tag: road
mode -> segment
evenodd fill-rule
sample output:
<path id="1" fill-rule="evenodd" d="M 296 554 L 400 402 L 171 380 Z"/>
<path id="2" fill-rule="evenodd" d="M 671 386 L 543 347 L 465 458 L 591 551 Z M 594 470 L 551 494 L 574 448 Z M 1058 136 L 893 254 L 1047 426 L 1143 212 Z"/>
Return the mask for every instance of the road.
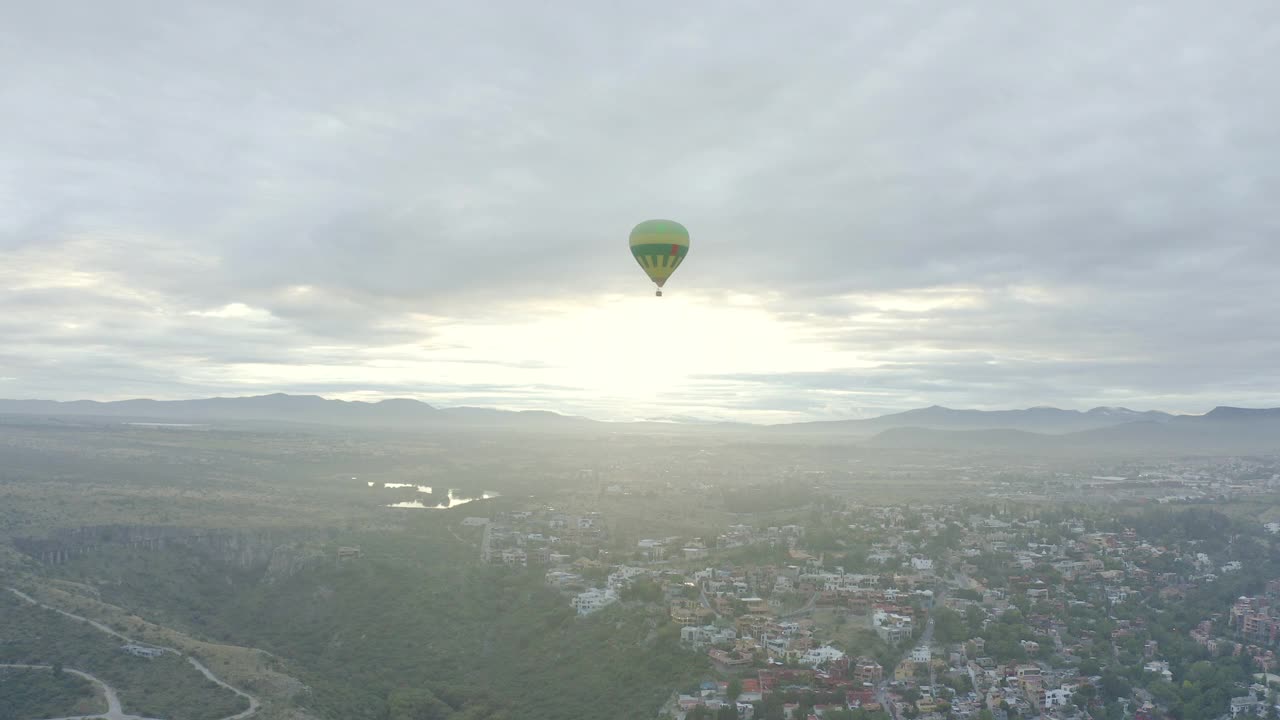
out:
<path id="1" fill-rule="evenodd" d="M 704 583 L 699 582 L 700 601 L 704 608 L 711 609 L 715 612 L 716 616 L 719 617 L 719 613 L 713 608 L 707 596 Z"/>
<path id="2" fill-rule="evenodd" d="M 890 704 L 887 689 L 887 680 L 878 684 L 876 692 L 877 701 L 897 720 L 896 706 Z M 920 639 L 919 645 L 927 647 L 931 645 L 936 625 L 931 611 Z M 934 598 L 929 602 L 929 611 L 945 596 L 945 590 L 937 590 Z M 932 662 L 928 663 L 930 676 L 929 682 L 931 687 L 936 686 L 935 673 Z M 971 677 L 973 671 L 970 669 Z"/>
<path id="3" fill-rule="evenodd" d="M 933 615 L 931 613 L 926 623 L 925 629 L 922 635 L 920 645 L 927 647 L 931 647 L 934 631 L 935 623 Z M 935 671 L 931 657 L 927 664 L 929 671 L 929 683 L 931 689 L 936 687 Z"/>
<path id="4" fill-rule="evenodd" d="M 158 720 L 151 718 L 144 718 L 140 716 L 130 715 L 124 713 L 117 693 L 114 688 L 101 679 L 82 671 L 64 667 L 64 672 L 74 674 L 98 685 L 102 689 L 108 705 L 107 712 L 81 716 L 72 716 L 55 720 L 86 720 L 102 718 L 109 720 Z M 0 664 L 0 668 L 12 668 L 42 670 L 52 670 L 51 666 L 42 665 Z"/>
<path id="5" fill-rule="evenodd" d="M 888 712 L 893 719 L 897 720 L 897 709 L 896 705 L 892 704 L 888 696 L 887 687 L 887 681 L 883 681 L 877 685 L 876 694 L 876 700 L 886 712 Z"/>
<path id="6" fill-rule="evenodd" d="M 187 656 L 186 660 L 211 681 L 245 699 L 249 702 L 249 707 L 244 711 L 221 719 L 223 720 L 242 720 L 257 712 L 259 704 L 256 698 L 228 684 L 216 676 L 205 666 L 193 657 Z"/>
<path id="7" fill-rule="evenodd" d="M 926 646 L 931 645 L 934 626 L 934 620 L 932 614 L 926 624 L 924 639 Z M 930 688 L 936 692 L 936 681 L 934 664 L 931 657 L 928 664 Z"/>
<path id="8" fill-rule="evenodd" d="M 44 604 L 27 594 L 15 588 L 8 588 L 11 592 L 28 603 L 57 612 L 69 618 L 84 622 L 101 631 L 125 642 L 141 644 L 183 657 L 184 653 L 174 648 L 147 643 L 141 643 L 97 621 Z M 219 678 L 195 658 L 186 654 L 187 661 L 207 678 L 211 681 L 245 699 L 250 703 L 248 709 L 239 713 L 219 719 L 221 720 L 242 720 L 256 713 L 261 705 L 257 698 L 232 686 Z M 114 717 L 109 712 L 107 716 L 114 720 L 155 720 L 124 714 L 114 690 L 101 681 L 78 671 L 73 671 L 103 685 L 107 692 L 109 708 L 114 708 L 117 713 Z M 88 718 L 105 717 L 100 715 L 84 716 Z"/>

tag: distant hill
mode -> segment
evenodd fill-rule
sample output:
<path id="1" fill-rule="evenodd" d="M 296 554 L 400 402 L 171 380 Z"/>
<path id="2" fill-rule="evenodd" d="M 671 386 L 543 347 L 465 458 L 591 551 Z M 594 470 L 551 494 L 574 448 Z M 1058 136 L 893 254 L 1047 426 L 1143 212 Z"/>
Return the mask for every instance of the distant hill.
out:
<path id="1" fill-rule="evenodd" d="M 899 449 L 946 450 L 1006 450 L 1027 452 L 1056 449 L 1062 436 L 1007 429 L 947 430 L 905 427 L 886 430 L 869 439 L 869 444 L 875 447 Z"/>
<path id="2" fill-rule="evenodd" d="M 989 411 L 965 409 L 952 409 L 937 405 L 868 419 L 814 422 L 775 426 L 784 432 L 815 432 L 870 436 L 893 428 L 914 428 L 936 430 L 1017 430 L 1040 433 L 1061 434 L 1114 426 L 1137 421 L 1166 422 L 1176 417 L 1167 413 L 1156 411 L 1139 412 L 1123 408 L 1099 407 L 1086 411 L 1066 410 L 1049 407 L 1036 407 L 1018 410 Z"/>
<path id="3" fill-rule="evenodd" d="M 1280 408 L 1258 409 L 1219 407 L 1204 415 L 1175 416 L 1163 421 L 1137 421 L 1070 433 L 1052 434 L 1012 430 L 942 430 L 923 428 L 896 428 L 879 433 L 867 442 L 872 446 L 898 449 L 953 450 L 969 449 L 1018 453 L 1067 452 L 1127 452 L 1157 454 L 1280 454 Z"/>
<path id="4" fill-rule="evenodd" d="M 545 411 L 515 411 L 470 407 L 440 408 L 413 399 L 390 399 L 376 402 L 344 401 L 316 396 L 279 394 L 168 401 L 142 399 L 111 402 L 84 401 L 0 400 L 0 414 L 42 418 L 83 417 L 178 423 L 245 422 L 290 423 L 411 430 L 478 429 L 668 433 L 714 432 L 751 434 L 754 438 L 842 440 L 865 442 L 871 446 L 904 449 L 972 449 L 1019 452 L 1123 450 L 1158 452 L 1280 452 L 1280 410 L 1219 407 L 1201 416 L 1102 407 L 1082 412 L 1048 407 L 997 411 L 963 410 L 934 406 L 867 419 L 765 426 L 700 420 L 682 415 L 628 423 L 603 422 Z"/>
<path id="5" fill-rule="evenodd" d="M 194 423 L 214 421 L 260 421 L 367 427 L 427 428 L 432 427 L 554 427 L 592 424 L 591 420 L 544 411 L 509 411 L 473 407 L 439 408 L 413 399 L 390 399 L 376 402 L 346 401 L 311 395 L 291 395 L 279 393 L 261 396 L 164 401 L 144 399 L 109 402 L 86 401 L 0 400 L 0 413 L 34 416 L 73 416 L 118 418 L 124 420 L 160 420 L 178 423 Z"/>

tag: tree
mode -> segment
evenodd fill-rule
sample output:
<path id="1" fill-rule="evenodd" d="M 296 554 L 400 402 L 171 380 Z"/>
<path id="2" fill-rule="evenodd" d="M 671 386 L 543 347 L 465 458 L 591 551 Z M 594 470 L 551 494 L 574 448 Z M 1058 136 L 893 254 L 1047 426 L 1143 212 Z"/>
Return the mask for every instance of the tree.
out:
<path id="1" fill-rule="evenodd" d="M 742 682 L 737 678 L 733 678 L 728 684 L 726 694 L 730 703 L 735 703 L 742 692 Z"/>
<path id="2" fill-rule="evenodd" d="M 756 704 L 756 712 L 754 716 L 763 720 L 784 720 L 785 716 L 783 705 L 785 704 L 779 693 L 771 693 L 761 702 Z"/>
<path id="3" fill-rule="evenodd" d="M 403 688 L 392 691 L 388 697 L 388 716 L 390 720 L 446 720 L 453 715 L 453 708 L 435 696 L 431 691 L 424 688 Z"/>
<path id="4" fill-rule="evenodd" d="M 1125 678 L 1112 670 L 1108 670 L 1102 674 L 1101 686 L 1102 692 L 1104 698 L 1109 701 L 1113 701 L 1122 698 L 1128 697 L 1131 691 L 1131 687 Z"/>
<path id="5" fill-rule="evenodd" d="M 62 662 L 55 661 L 52 665 L 51 669 L 54 676 L 58 678 L 62 677 L 64 673 L 64 668 Z"/>
<path id="6" fill-rule="evenodd" d="M 970 605 L 965 608 L 965 620 L 970 637 L 979 635 L 982 631 L 986 613 L 978 605 Z"/>
<path id="7" fill-rule="evenodd" d="M 966 622 L 958 612 L 945 607 L 934 609 L 932 616 L 934 621 L 935 636 L 939 642 L 946 644 L 956 643 L 967 639 L 968 626 Z"/>

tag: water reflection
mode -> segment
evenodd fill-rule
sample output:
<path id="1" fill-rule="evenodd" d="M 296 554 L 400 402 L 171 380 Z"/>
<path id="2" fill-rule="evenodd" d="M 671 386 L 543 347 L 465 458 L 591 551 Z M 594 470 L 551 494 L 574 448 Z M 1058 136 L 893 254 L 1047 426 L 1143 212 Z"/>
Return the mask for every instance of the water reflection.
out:
<path id="1" fill-rule="evenodd" d="M 499 496 L 497 492 L 486 491 L 482 493 L 480 497 L 468 496 L 454 489 L 449 489 L 447 493 L 447 501 L 434 505 L 425 504 L 420 500 L 405 501 L 387 505 L 386 507 L 395 508 L 424 509 L 448 509 L 480 499 L 491 499 Z"/>

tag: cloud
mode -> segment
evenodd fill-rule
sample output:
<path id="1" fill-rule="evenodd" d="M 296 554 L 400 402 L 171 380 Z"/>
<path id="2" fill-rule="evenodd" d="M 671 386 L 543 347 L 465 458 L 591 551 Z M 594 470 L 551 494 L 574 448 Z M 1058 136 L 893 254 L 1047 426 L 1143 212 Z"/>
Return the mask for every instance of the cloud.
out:
<path id="1" fill-rule="evenodd" d="M 184 395 L 265 386 L 414 394 L 425 371 L 442 387 L 544 388 L 541 398 L 511 391 L 511 402 L 584 406 L 617 416 L 691 411 L 772 418 L 857 412 L 863 397 L 889 408 L 936 401 L 1005 406 L 1058 402 L 1276 402 L 1277 304 L 1280 98 L 1268 70 L 1280 49 L 1280 7 L 1266 0 L 1242 0 L 1228 11 L 1190 0 L 1131 6 L 1096 0 L 1034 8 L 1013 0 L 978 0 L 941 7 L 718 2 L 621 7 L 574 3 L 571 13 L 480 1 L 443 8 L 397 3 L 370 10 L 342 3 L 115 4 L 68 14 L 38 3 L 14 11 L 0 34 L 0 60 L 13 78 L 0 98 L 0 328 L 6 340 L 5 393 L 54 396 Z M 668 288 L 703 329 L 657 311 L 647 318 L 618 298 L 648 293 L 623 243 L 632 224 L 652 215 L 680 218 L 693 232 L 693 251 Z M 634 373 L 660 369 L 664 381 L 638 391 Z"/>

